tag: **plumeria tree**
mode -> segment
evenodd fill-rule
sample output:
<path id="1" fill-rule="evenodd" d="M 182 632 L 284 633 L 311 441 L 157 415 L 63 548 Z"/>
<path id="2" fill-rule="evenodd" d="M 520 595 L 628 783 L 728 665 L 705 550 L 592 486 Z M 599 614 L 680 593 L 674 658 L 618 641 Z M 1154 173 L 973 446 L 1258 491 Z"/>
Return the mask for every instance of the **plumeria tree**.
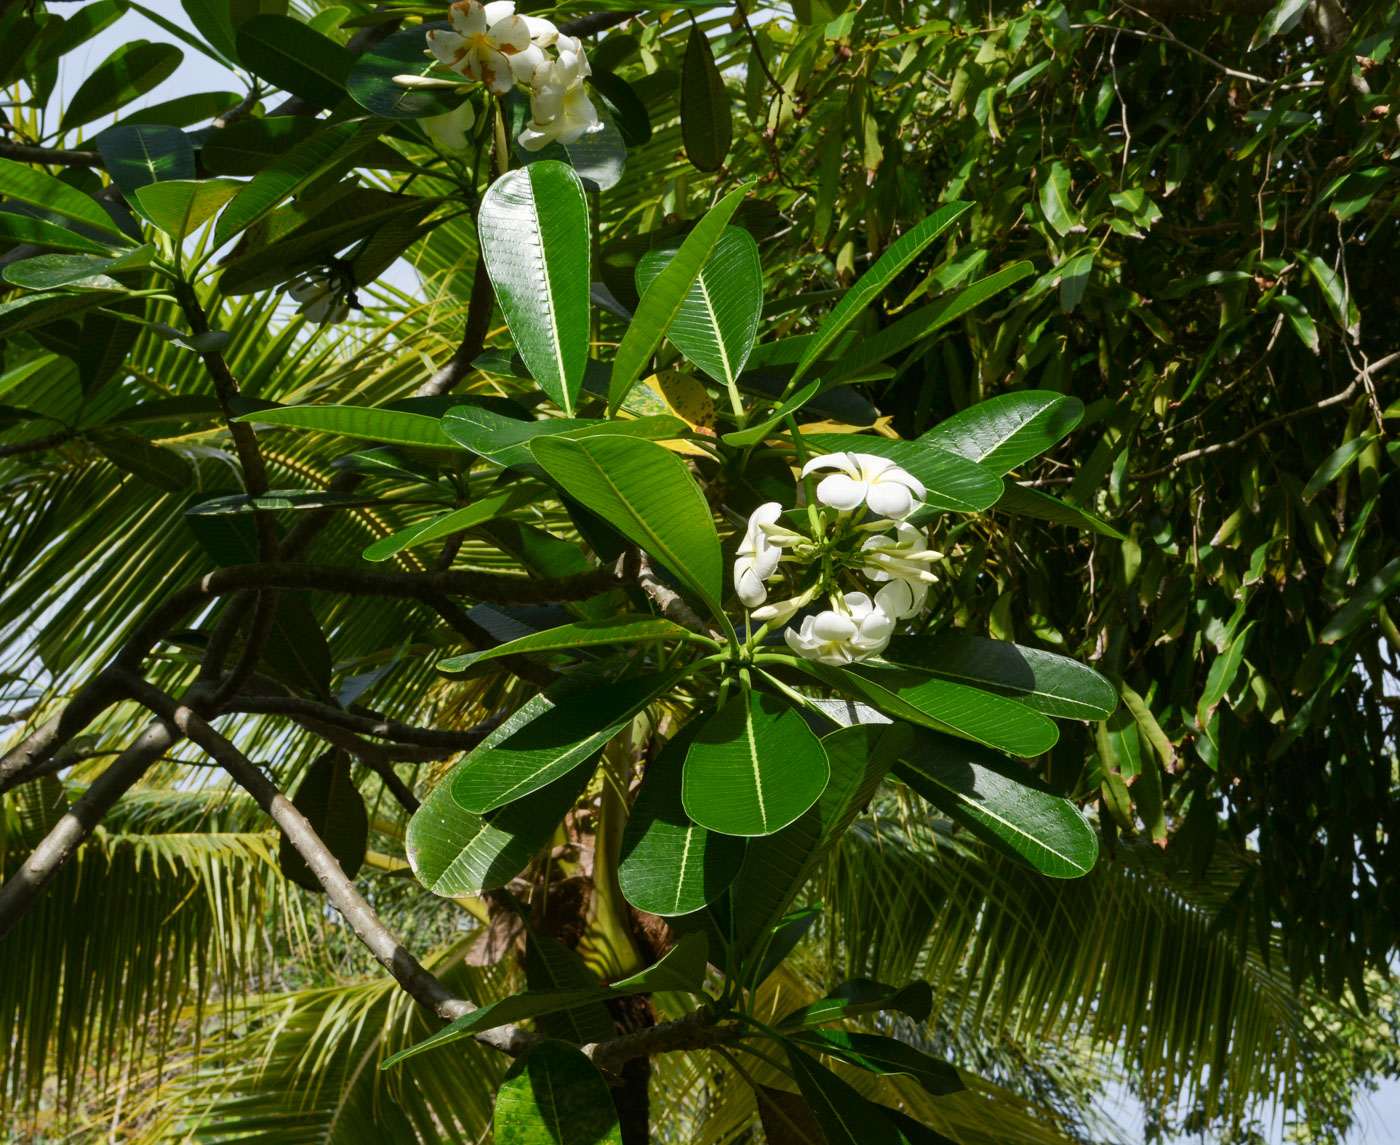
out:
<path id="1" fill-rule="evenodd" d="M 1107 397 L 1081 401 L 1066 351 L 1087 298 L 1165 341 L 1169 327 L 1122 279 L 1113 243 L 1143 242 L 1163 213 L 1128 177 L 1133 127 L 1112 51 L 1092 106 L 1122 104 L 1124 155 L 1107 182 L 1076 204 L 1067 163 L 1048 159 L 1025 186 L 991 192 L 998 101 L 1073 73 L 1083 36 L 1123 28 L 1096 11 L 991 13 L 991 34 L 962 6 L 792 6 L 761 21 L 740 8 L 519 10 L 509 1 L 321 7 L 188 3 L 169 35 L 245 81 L 246 90 L 132 111 L 180 55 L 171 44 L 124 44 L 61 104 L 57 134 L 44 125 L 59 59 L 136 5 L 104 0 L 66 18 L 23 4 L 0 14 L 15 112 L 0 162 L 6 472 L 9 669 L 27 697 L 0 767 L 6 801 L 0 934 L 9 953 L 59 949 L 1 991 L 8 1102 L 34 1121 L 61 1108 L 144 1139 L 643 1141 L 897 1142 L 1064 1141 L 1090 1133 L 1091 1039 L 1131 1042 L 1122 1071 L 1149 1094 L 1190 1075 L 1199 1119 L 1246 1131 L 1250 1104 L 1279 1093 L 1339 1124 L 1356 1074 L 1384 1067 L 1375 1023 L 1304 980 L 1316 947 L 1273 930 L 1248 846 L 1216 852 L 1215 798 L 1239 782 L 1221 755 L 1243 720 L 1282 709 L 1246 656 L 1252 587 L 1273 573 L 1267 541 L 1190 613 L 1218 654 L 1183 710 L 1162 700 L 1192 660 L 1148 668 L 1186 621 L 1167 607 L 1129 649 L 1138 596 L 1112 622 L 1094 610 L 1138 581 L 1143 549 L 1171 531 L 1122 507 L 1128 417 Z M 1382 24 L 1328 29 L 1334 5 L 1285 2 L 1248 11 L 1260 46 L 1307 25 L 1384 58 Z M 1282 263 L 1259 262 L 1211 283 L 1268 279 L 1273 333 L 1318 334 Z M 1388 564 L 1337 610 L 1324 644 L 1385 628 Z M 1308 499 L 1379 451 L 1379 429 L 1324 451 Z M 1073 1011 L 1054 1050 L 1007 1049 L 1006 1029 Z M 1298 255 L 1331 313 L 1349 321 L 1346 272 Z M 1318 83 L 1281 48 L 1278 78 L 1226 70 L 1290 99 Z M 1346 973 L 1354 997 L 1388 996 L 1374 969 L 1377 939 Z M 1206 361 L 1239 353 L 1237 298 Z M 1379 486 L 1371 499 L 1329 561 L 1354 559 Z M 1132 398 L 1164 419 L 1177 399 L 1144 383 Z M 93 1055 L 88 1045 L 146 1028 L 131 1052 Z M 1380 410 L 1365 365 L 1347 394 Z M 1169 148 L 1160 161 L 1179 186 L 1190 159 Z M 1305 129 L 1280 109 L 1259 130 Z"/>

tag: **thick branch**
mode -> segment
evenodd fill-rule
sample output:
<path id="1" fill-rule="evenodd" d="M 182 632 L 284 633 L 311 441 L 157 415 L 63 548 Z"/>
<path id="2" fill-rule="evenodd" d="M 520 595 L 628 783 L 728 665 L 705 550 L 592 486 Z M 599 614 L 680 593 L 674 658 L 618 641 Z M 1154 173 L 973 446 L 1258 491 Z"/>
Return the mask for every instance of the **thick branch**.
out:
<path id="1" fill-rule="evenodd" d="M 471 372 L 472 364 L 482 353 L 493 310 L 494 296 L 484 257 L 478 255 L 463 340 L 453 357 L 416 390 L 414 397 L 435 396 L 448 393 Z"/>
<path id="2" fill-rule="evenodd" d="M 106 709 L 123 698 L 124 694 L 118 682 L 105 673 L 95 677 L 80 689 L 58 714 L 48 720 L 0 758 L 0 795 L 28 779 L 34 769 L 44 764 L 73 737 L 81 733 Z"/>
<path id="3" fill-rule="evenodd" d="M 665 618 L 699 634 L 719 639 L 723 638 L 721 634 L 714 633 L 705 622 L 684 600 L 680 595 L 657 576 L 646 553 L 641 553 L 637 559 L 636 580 L 638 584 L 657 607 Z"/>
<path id="4" fill-rule="evenodd" d="M 6 140 L 0 140 L 0 156 L 20 162 L 62 166 L 81 166 L 105 168 L 105 162 L 98 151 L 92 150 L 59 149 L 18 143 Z"/>
<path id="5" fill-rule="evenodd" d="M 15 456 L 36 452 L 40 452 L 63 444 L 75 437 L 71 431 L 63 430 L 26 441 L 0 445 L 0 458 Z"/>

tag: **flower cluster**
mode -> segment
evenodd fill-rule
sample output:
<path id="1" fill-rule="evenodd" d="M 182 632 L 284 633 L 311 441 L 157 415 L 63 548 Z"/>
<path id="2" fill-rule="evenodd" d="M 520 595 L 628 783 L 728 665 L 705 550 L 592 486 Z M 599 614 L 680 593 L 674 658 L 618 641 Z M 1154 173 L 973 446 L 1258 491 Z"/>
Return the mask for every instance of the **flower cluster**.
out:
<path id="1" fill-rule="evenodd" d="M 830 526 L 820 538 L 810 538 L 784 523 L 782 505 L 769 501 L 753 512 L 738 548 L 734 568 L 735 592 L 754 620 L 769 624 L 785 624 L 819 596 L 827 596 L 832 608 L 804 618 L 799 627 L 784 630 L 786 643 L 801 656 L 830 666 L 852 663 L 884 651 L 898 622 L 918 615 L 936 578 L 929 566 L 943 555 L 929 549 L 926 532 L 904 520 L 921 507 L 927 491 L 917 479 L 889 459 L 862 453 L 836 453 L 813 459 L 803 468 L 803 478 L 817 471 L 835 470 L 815 487 L 816 500 L 835 514 L 825 514 Z M 807 568 L 807 588 L 783 602 L 767 603 L 768 583 L 778 577 L 784 561 Z M 839 583 L 842 573 L 864 578 L 875 591 L 844 590 Z M 867 511 L 884 520 L 860 521 Z"/>
<path id="2" fill-rule="evenodd" d="M 531 118 L 517 139 L 528 150 L 539 150 L 552 141 L 568 144 L 603 125 L 583 85 L 591 71 L 580 39 L 560 33 L 553 23 L 541 18 L 515 14 L 514 0 L 496 0 L 483 4 L 475 0 L 458 0 L 449 11 L 450 29 L 437 29 L 426 32 L 429 49 L 439 62 L 466 78 L 482 83 L 493 93 L 503 96 L 518 84 L 529 85 L 531 96 Z M 458 136 L 472 124 L 459 114 L 450 124 L 424 123 L 436 137 L 439 125 Z"/>
<path id="3" fill-rule="evenodd" d="M 352 308 L 358 308 L 352 283 L 347 275 L 331 269 L 327 271 L 308 271 L 288 284 L 288 294 L 299 304 L 298 312 L 314 322 L 324 325 L 344 321 Z"/>

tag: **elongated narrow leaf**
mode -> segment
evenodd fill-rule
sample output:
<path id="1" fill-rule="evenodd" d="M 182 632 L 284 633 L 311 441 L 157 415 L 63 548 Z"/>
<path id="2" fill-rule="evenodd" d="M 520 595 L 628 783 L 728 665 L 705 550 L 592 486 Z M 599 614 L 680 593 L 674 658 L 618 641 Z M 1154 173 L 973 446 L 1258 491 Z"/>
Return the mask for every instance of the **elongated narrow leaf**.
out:
<path id="1" fill-rule="evenodd" d="M 494 1125 L 494 1145 L 622 1145 L 622 1136 L 609 1088 L 601 1073 L 579 1049 L 561 1041 L 547 1040 L 531 1046 L 512 1066 L 497 1095 Z"/>
<path id="2" fill-rule="evenodd" d="M 1302 493 L 1303 500 L 1311 500 L 1347 469 L 1350 465 L 1377 437 L 1373 434 L 1362 434 L 1339 447 L 1322 462 L 1309 480 Z"/>
<path id="3" fill-rule="evenodd" d="M 595 986 L 572 989 L 530 989 L 478 1009 L 455 1020 L 436 1034 L 386 1059 L 380 1068 L 386 1068 L 426 1051 L 489 1029 L 616 998 L 666 991 L 700 993 L 707 967 L 707 939 L 702 932 L 693 932 L 682 937 L 662 959 L 636 974 L 607 986 Z"/>
<path id="4" fill-rule="evenodd" d="M 970 742 L 920 730 L 893 774 L 960 824 L 998 850 L 1053 878 L 1075 878 L 1091 870 L 1098 858 L 1098 837 L 1076 808 L 1027 769 L 1000 755 Z"/>
<path id="5" fill-rule="evenodd" d="M 921 1087 L 936 1097 L 960 1091 L 966 1088 L 955 1067 L 892 1037 L 842 1030 L 811 1030 L 791 1034 L 791 1040 L 802 1046 L 879 1074 L 904 1074 L 914 1079 Z"/>
<path id="6" fill-rule="evenodd" d="M 905 315 L 862 342 L 840 360 L 839 367 L 825 374 L 837 380 L 856 376 L 876 362 L 886 361 L 895 354 L 925 339 L 937 330 L 955 320 L 1014 283 L 1034 273 L 1034 265 L 1027 260 L 1007 267 Z"/>
<path id="7" fill-rule="evenodd" d="M 608 435 L 574 439 L 547 437 L 536 439 L 531 447 L 537 461 L 564 490 L 658 560 L 697 593 L 714 614 L 722 615 L 719 602 L 723 594 L 720 544 L 708 504 L 686 465 L 660 445 L 627 437 Z"/>
<path id="8" fill-rule="evenodd" d="M 667 416 L 656 416 L 620 421 L 568 418 L 548 418 L 535 421 L 522 421 L 483 407 L 464 405 L 449 409 L 443 418 L 443 429 L 454 442 L 506 468 L 532 467 L 536 462 L 528 444 L 539 436 L 573 438 L 602 435 L 635 436 L 652 440 L 667 440 L 684 434 L 688 427 L 680 419 Z"/>
<path id="9" fill-rule="evenodd" d="M 789 1012 L 777 1023 L 780 1030 L 804 1029 L 872 1013 L 897 1012 L 912 1017 L 917 1024 L 927 1021 L 932 1009 L 932 991 L 927 983 L 918 980 L 899 987 L 861 978 L 855 978 L 843 983 L 825 997 Z"/>
<path id="10" fill-rule="evenodd" d="M 915 226 L 882 253 L 876 261 L 846 293 L 822 322 L 799 362 L 788 387 L 795 387 L 835 340 L 889 284 L 909 264 L 936 238 L 971 207 L 972 203 L 957 202 L 943 206 Z"/>
<path id="11" fill-rule="evenodd" d="M 65 225 L 20 213 L 16 210 L 0 207 L 0 244 L 7 249 L 22 243 L 62 251 L 82 252 L 102 256 L 110 254 L 113 246 L 130 244 L 131 240 L 123 236 L 120 244 L 115 237 L 109 238 L 104 234 L 101 242 L 88 238 Z"/>
<path id="12" fill-rule="evenodd" d="M 700 728 L 688 752 L 684 768 L 683 803 L 689 818 L 711 830 L 739 836 L 772 835 L 796 819 L 817 801 L 828 783 L 830 770 L 825 751 L 800 714 L 785 701 L 746 688 L 715 715 L 709 717 Z"/>
<path id="13" fill-rule="evenodd" d="M 449 113 L 461 103 L 461 96 L 451 89 L 417 88 L 404 87 L 394 82 L 394 77 L 400 75 L 422 76 L 431 74 L 441 77 L 450 75 L 426 49 L 426 34 L 450 30 L 449 22 L 443 20 L 424 23 L 395 33 L 376 44 L 355 63 L 346 78 L 346 87 L 354 100 L 376 115 L 395 119 L 428 117 Z"/>
<path id="14" fill-rule="evenodd" d="M 338 751 L 329 751 L 317 758 L 307 770 L 292 799 L 293 805 L 309 822 L 347 876 L 353 878 L 363 863 L 367 844 L 369 825 L 364 801 L 351 780 L 349 757 Z M 321 892 L 322 885 L 302 856 L 283 834 L 279 851 L 279 865 L 285 877 L 310 891 Z"/>
<path id="15" fill-rule="evenodd" d="M 921 482 L 926 489 L 925 508 L 917 511 L 910 519 L 913 524 L 922 524 L 937 511 L 977 512 L 994 505 L 1003 493 L 1003 483 L 998 475 L 975 461 L 921 438 L 918 442 L 908 442 L 872 435 L 844 434 L 804 434 L 804 441 L 817 452 L 865 452 L 893 460 Z"/>
<path id="16" fill-rule="evenodd" d="M 193 487 L 195 479 L 194 467 L 184 455 L 158 445 L 127 430 L 111 429 L 89 435 L 93 445 L 116 466 L 166 493 L 181 493 Z"/>
<path id="17" fill-rule="evenodd" d="M 220 246 L 268 214 L 285 199 L 294 194 L 323 172 L 353 157 L 371 143 L 378 134 L 379 127 L 372 121 L 342 123 L 325 129 L 299 142 L 257 174 L 227 206 L 215 225 L 213 244 Z"/>
<path id="18" fill-rule="evenodd" d="M 152 89 L 174 72 L 183 59 L 183 53 L 171 44 L 134 40 L 121 45 L 89 74 L 64 107 L 59 130 L 67 132 L 110 114 Z"/>
<path id="19" fill-rule="evenodd" d="M 895 636 L 883 655 L 893 663 L 919 668 L 931 674 L 999 693 L 1047 715 L 1086 720 L 1103 720 L 1117 708 L 1117 696 L 1112 683 L 1093 669 L 1065 656 L 1006 642 L 953 633 L 930 637 Z"/>
<path id="20" fill-rule="evenodd" d="M 842 669 L 826 669 L 808 662 L 803 665 L 833 686 L 856 695 L 895 718 L 907 720 L 942 731 L 953 730 L 964 736 L 1018 755 L 1035 756 L 1049 749 L 1058 739 L 1058 730 L 1052 720 L 1006 697 L 932 676 L 922 671 L 855 665 Z"/>
<path id="21" fill-rule="evenodd" d="M 1090 531 L 1121 541 L 1125 536 L 1094 515 L 1040 491 L 1012 482 L 1006 482 L 1001 495 L 992 507 L 1014 515 L 1026 516 Z"/>
<path id="22" fill-rule="evenodd" d="M 251 513 L 257 511 L 303 511 L 336 508 L 350 508 L 379 504 L 378 499 L 330 490 L 289 490 L 271 490 L 259 495 L 235 494 L 210 498 L 188 508 L 187 515 L 200 516 Z"/>
<path id="23" fill-rule="evenodd" d="M 1319 641 L 1324 644 L 1334 643 L 1350 633 L 1371 615 L 1379 604 L 1400 587 L 1400 558 L 1396 558 L 1383 567 L 1374 575 L 1358 583 L 1355 592 L 1333 616 L 1319 636 Z"/>
<path id="24" fill-rule="evenodd" d="M 590 235 L 587 199 L 580 177 L 565 163 L 545 160 L 502 175 L 482 198 L 478 226 L 482 255 L 511 334 L 531 375 L 568 416 L 573 413 L 588 360 L 589 328 Z"/>
<path id="25" fill-rule="evenodd" d="M 695 634 L 670 620 L 645 614 L 622 614 L 602 620 L 588 620 L 562 625 L 488 649 L 442 660 L 436 666 L 441 671 L 461 671 L 475 663 L 515 654 L 562 651 L 612 644 L 627 644 L 668 639 L 692 639 Z"/>
<path id="26" fill-rule="evenodd" d="M 685 915 L 703 908 L 720 896 L 732 883 L 744 859 L 744 844 L 740 838 L 711 832 L 694 821 L 684 810 L 682 791 L 685 756 L 701 723 L 694 719 L 668 742 L 649 767 L 626 824 L 621 846 L 618 880 L 623 894 L 635 908 L 665 917 Z"/>
<path id="27" fill-rule="evenodd" d="M 478 500 L 462 508 L 450 511 L 381 539 L 367 547 L 362 555 L 367 560 L 376 562 L 386 560 L 403 551 L 476 526 L 526 504 L 539 495 L 539 487 L 528 484 L 520 484 Z"/>
<path id="28" fill-rule="evenodd" d="M 598 976 L 574 949 L 558 940 L 542 936 L 525 920 L 526 946 L 524 963 L 527 987 L 531 990 L 592 990 L 598 986 Z M 616 1027 L 608 1010 L 600 1001 L 565 1011 L 540 1015 L 535 1022 L 537 1032 L 547 1037 L 560 1038 L 580 1046 L 616 1036 Z"/>
<path id="29" fill-rule="evenodd" d="M 723 166 L 732 142 L 732 116 L 729 96 L 713 55 L 707 34 L 697 25 L 691 25 L 681 72 L 681 127 L 686 156 L 694 167 L 702 171 L 714 171 Z"/>
<path id="30" fill-rule="evenodd" d="M 717 381 L 733 386 L 743 370 L 753 346 L 762 307 L 762 270 L 756 241 L 747 232 L 731 225 L 724 231 L 684 300 L 667 336 L 687 357 Z M 642 295 L 675 255 L 674 250 L 655 248 L 641 258 L 636 271 L 638 292 Z"/>
<path id="31" fill-rule="evenodd" d="M 824 1134 L 829 1145 L 900 1145 L 900 1135 L 878 1106 L 871 1102 L 838 1076 L 789 1042 L 784 1047 L 795 1079 Z"/>
<path id="32" fill-rule="evenodd" d="M 198 229 L 242 189 L 242 185 L 231 180 L 218 179 L 201 181 L 174 179 L 142 185 L 136 190 L 134 197 L 141 214 L 167 234 L 178 241 Z"/>
<path id="33" fill-rule="evenodd" d="M 443 449 L 456 449 L 456 443 L 444 433 L 441 422 L 436 418 L 410 412 L 369 407 L 330 405 L 305 405 L 272 408 L 244 415 L 236 420 L 306 429 L 392 444 Z"/>
<path id="34" fill-rule="evenodd" d="M 126 291 L 91 290 L 76 294 L 56 293 L 42 293 L 23 296 L 8 302 L 0 303 L 0 337 L 6 337 L 24 331 L 44 326 L 79 313 L 120 299 Z"/>
<path id="35" fill-rule="evenodd" d="M 147 244 L 126 254 L 107 258 L 76 254 L 58 254 L 38 255 L 4 267 L 4 280 L 31 290 L 50 290 L 62 286 L 73 286 L 92 289 L 124 289 L 122 284 L 108 277 L 109 272 L 147 265 L 154 254 L 154 246 Z"/>
<path id="36" fill-rule="evenodd" d="M 0 196 L 38 209 L 43 212 L 56 214 L 83 224 L 109 236 L 115 244 L 123 246 L 133 245 L 128 237 L 124 235 L 103 208 L 87 195 L 54 177 L 12 160 L 0 158 Z M 5 215 L 4 219 L 17 221 L 25 216 Z"/>
<path id="37" fill-rule="evenodd" d="M 169 126 L 119 124 L 99 134 L 96 143 L 112 179 L 126 195 L 133 196 L 140 188 L 162 181 L 192 181 L 197 173 L 193 145 L 184 132 Z"/>
<path id="38" fill-rule="evenodd" d="M 1075 427 L 1083 417 L 1083 404 L 1078 399 L 1044 391 L 1024 391 L 1000 395 L 976 404 L 945 420 L 922 436 L 919 442 L 936 445 L 968 458 L 1001 475 L 1046 451 Z"/>
<path id="39" fill-rule="evenodd" d="M 675 685 L 680 673 L 657 673 L 600 686 L 556 703 L 537 717 L 499 741 L 492 736 L 456 766 L 451 779 L 454 798 L 466 809 L 481 814 L 515 801 L 573 770 L 596 753 L 641 710 Z"/>
<path id="40" fill-rule="evenodd" d="M 345 81 L 356 59 L 348 50 L 296 19 L 274 13 L 264 13 L 251 17 L 237 30 L 236 43 L 241 61 L 256 74 L 286 91 L 321 107 L 332 107 L 345 97 Z"/>
<path id="41" fill-rule="evenodd" d="M 707 213 L 683 241 L 675 256 L 656 277 L 643 295 L 615 355 L 609 391 L 609 412 L 614 413 L 620 407 L 682 308 L 704 264 L 720 240 L 727 225 L 749 190 L 747 183 L 732 191 Z"/>
<path id="42" fill-rule="evenodd" d="M 727 433 L 722 437 L 725 443 L 732 446 L 739 447 L 755 444 L 762 441 L 772 433 L 777 425 L 789 415 L 795 413 L 815 397 L 821 386 L 821 380 L 817 379 L 805 385 L 788 399 L 777 406 L 761 421 L 742 430 Z"/>
<path id="43" fill-rule="evenodd" d="M 293 593 L 281 593 L 278 597 L 274 621 L 262 655 L 262 662 L 272 675 L 297 692 L 322 700 L 329 699 L 333 660 L 332 653 L 322 628 L 304 597 Z"/>

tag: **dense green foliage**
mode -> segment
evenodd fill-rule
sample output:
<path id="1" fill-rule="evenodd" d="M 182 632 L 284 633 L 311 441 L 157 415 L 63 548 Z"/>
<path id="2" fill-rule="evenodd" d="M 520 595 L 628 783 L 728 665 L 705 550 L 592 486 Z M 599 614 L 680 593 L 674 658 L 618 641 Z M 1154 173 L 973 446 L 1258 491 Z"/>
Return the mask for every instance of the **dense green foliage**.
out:
<path id="1" fill-rule="evenodd" d="M 1399 942 L 1396 589 L 1395 290 L 1400 7 L 1333 0 L 1148 0 L 1133 6 L 799 2 L 756 13 L 609 3 L 540 10 L 563 35 L 504 30 L 468 6 L 185 2 L 167 43 L 123 42 L 86 77 L 67 63 L 138 4 L 101 0 L 70 12 L 12 3 L 0 15 L 10 139 L 1 143 L 0 667 L 16 730 L 4 762 L 0 1093 L 22 1134 L 162 1140 L 470 1141 L 496 1141 L 1061 1142 L 1103 1135 L 1095 1102 L 1108 1078 L 1127 1079 L 1159 1132 L 1190 1124 L 1244 1142 L 1276 1102 L 1300 1141 L 1335 1140 L 1371 1079 L 1398 1070 L 1389 966 Z M 229 88 L 144 106 L 184 53 L 202 53 Z M 455 76 L 441 61 L 468 17 L 483 21 Z"/>

